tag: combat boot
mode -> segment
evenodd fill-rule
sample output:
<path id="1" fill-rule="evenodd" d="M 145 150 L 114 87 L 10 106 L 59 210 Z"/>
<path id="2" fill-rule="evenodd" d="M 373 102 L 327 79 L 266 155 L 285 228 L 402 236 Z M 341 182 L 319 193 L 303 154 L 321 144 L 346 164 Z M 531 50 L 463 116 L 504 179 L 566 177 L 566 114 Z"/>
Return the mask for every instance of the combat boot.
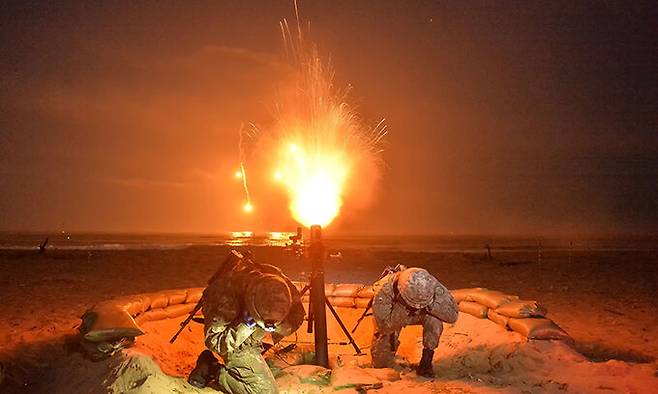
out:
<path id="1" fill-rule="evenodd" d="M 195 367 L 190 374 L 187 381 L 193 386 L 199 388 L 203 388 L 207 386 L 210 380 L 212 380 L 218 369 L 219 363 L 211 351 L 205 349 L 198 357 Z"/>
<path id="2" fill-rule="evenodd" d="M 430 349 L 423 349 L 422 357 L 419 364 L 417 371 L 417 375 L 430 378 L 434 378 L 434 374 L 432 362 L 434 354 L 434 350 Z"/>

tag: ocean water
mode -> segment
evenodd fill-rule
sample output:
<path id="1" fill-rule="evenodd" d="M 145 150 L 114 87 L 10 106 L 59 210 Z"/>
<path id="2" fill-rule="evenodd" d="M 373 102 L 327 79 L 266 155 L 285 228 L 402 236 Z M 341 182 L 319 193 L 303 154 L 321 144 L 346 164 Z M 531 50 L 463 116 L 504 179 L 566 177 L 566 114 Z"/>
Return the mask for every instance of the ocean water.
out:
<path id="1" fill-rule="evenodd" d="M 497 251 L 535 251 L 539 250 L 566 251 L 658 251 L 658 237 L 628 237 L 588 238 L 512 237 L 490 236 L 444 236 L 424 235 L 374 236 L 331 236 L 324 239 L 325 245 L 333 250 L 357 249 L 399 251 L 483 253 L 487 244 Z M 290 236 L 296 234 L 291 232 L 268 232 L 256 233 L 245 231 L 209 235 L 187 234 L 91 234 L 62 232 L 58 233 L 0 233 L 0 250 L 38 250 L 40 244 L 48 237 L 48 248 L 63 250 L 140 250 L 149 249 L 172 250 L 200 246 L 260 246 L 283 247 L 291 243 Z"/>

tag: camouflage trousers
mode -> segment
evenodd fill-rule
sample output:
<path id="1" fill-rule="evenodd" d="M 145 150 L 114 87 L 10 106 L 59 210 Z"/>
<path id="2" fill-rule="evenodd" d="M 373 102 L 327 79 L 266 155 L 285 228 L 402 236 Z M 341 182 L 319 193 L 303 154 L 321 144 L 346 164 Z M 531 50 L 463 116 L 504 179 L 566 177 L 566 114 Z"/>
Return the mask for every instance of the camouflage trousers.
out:
<path id="1" fill-rule="evenodd" d="M 414 315 L 410 315 L 403 321 L 393 322 L 392 326 L 399 329 L 388 332 L 381 331 L 375 322 L 374 333 L 371 346 L 371 355 L 373 368 L 383 368 L 393 366 L 396 352 L 400 344 L 399 337 L 401 329 L 409 325 L 423 325 L 423 349 L 435 350 L 438 346 L 440 337 L 443 331 L 443 322 L 437 318 L 424 314 Z"/>
<path id="2" fill-rule="evenodd" d="M 225 364 L 220 367 L 217 378 L 218 387 L 221 392 L 232 394 L 275 394 L 279 392 L 272 372 L 257 348 L 250 348 L 235 353 L 230 357 L 225 358 Z"/>

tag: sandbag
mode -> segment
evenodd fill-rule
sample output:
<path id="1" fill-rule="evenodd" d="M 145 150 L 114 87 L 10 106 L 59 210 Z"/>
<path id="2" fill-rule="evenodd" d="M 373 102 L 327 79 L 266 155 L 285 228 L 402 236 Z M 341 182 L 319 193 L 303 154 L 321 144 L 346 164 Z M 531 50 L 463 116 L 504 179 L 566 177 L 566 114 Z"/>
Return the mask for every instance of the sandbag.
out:
<path id="1" fill-rule="evenodd" d="M 171 305 L 164 309 L 167 318 L 176 318 L 182 316 L 187 315 L 195 308 L 195 304 L 178 304 L 176 305 Z"/>
<path id="2" fill-rule="evenodd" d="M 482 289 L 478 291 L 474 291 L 469 294 L 469 300 L 487 306 L 488 308 L 495 309 L 502 305 L 514 300 L 518 300 L 518 296 L 510 295 L 505 294 L 499 291 Z"/>
<path id="3" fill-rule="evenodd" d="M 472 293 L 478 291 L 485 290 L 487 289 L 481 288 L 467 288 L 465 289 L 461 289 L 451 290 L 450 292 L 457 303 L 461 302 L 462 301 L 473 301 L 473 298 L 471 296 Z"/>
<path id="4" fill-rule="evenodd" d="M 191 303 L 196 304 L 201 299 L 204 288 L 192 288 L 187 290 L 187 295 L 185 301 L 185 303 Z"/>
<path id="5" fill-rule="evenodd" d="M 362 286 L 358 284 L 337 284 L 332 295 L 332 296 L 337 297 L 356 297 L 358 292 Z"/>
<path id="6" fill-rule="evenodd" d="M 331 296 L 334 294 L 336 287 L 336 285 L 331 283 L 326 283 L 325 286 L 325 296 Z"/>
<path id="7" fill-rule="evenodd" d="M 487 316 L 488 309 L 486 306 L 473 302 L 463 301 L 458 303 L 459 311 L 461 312 L 469 314 L 478 318 L 486 318 Z"/>
<path id="8" fill-rule="evenodd" d="M 158 308 L 156 309 L 152 309 L 138 316 L 137 316 L 136 320 L 139 322 L 156 321 L 163 320 L 167 318 L 167 312 L 162 308 Z"/>
<path id="9" fill-rule="evenodd" d="M 372 286 L 367 286 L 360 289 L 359 290 L 357 294 L 357 297 L 361 298 L 370 299 L 374 297 L 374 291 Z"/>
<path id="10" fill-rule="evenodd" d="M 109 308 L 109 307 L 121 309 L 126 311 L 133 317 L 150 309 L 151 301 L 151 294 L 143 294 L 139 295 L 123 296 L 98 303 L 93 309 L 95 310 L 99 308 Z"/>
<path id="11" fill-rule="evenodd" d="M 140 297 L 134 298 L 123 304 L 126 311 L 133 317 L 134 317 L 146 311 L 150 308 L 150 298 L 146 297 Z"/>
<path id="12" fill-rule="evenodd" d="M 366 298 L 355 298 L 355 306 L 356 308 L 365 309 L 370 302 L 371 301 L 371 297 L 370 299 Z"/>
<path id="13" fill-rule="evenodd" d="M 327 297 L 327 298 L 332 306 L 337 307 L 343 307 L 352 308 L 356 307 L 355 302 L 355 298 L 351 297 Z"/>
<path id="14" fill-rule="evenodd" d="M 85 340 L 92 342 L 108 342 L 123 338 L 134 337 L 145 334 L 137 325 L 134 319 L 124 310 L 115 306 L 106 304 L 88 311 L 82 316 L 82 321 L 79 330 Z"/>
<path id="15" fill-rule="evenodd" d="M 169 301 L 169 305 L 173 305 L 182 304 L 186 303 L 187 293 L 187 291 L 183 290 L 179 290 L 181 291 L 173 291 L 169 293 L 168 294 Z"/>
<path id="16" fill-rule="evenodd" d="M 502 315 L 491 309 L 489 309 L 487 313 L 487 318 L 492 321 L 506 328 L 508 323 L 509 318 L 506 316 Z"/>
<path id="17" fill-rule="evenodd" d="M 150 309 L 163 308 L 167 307 L 169 303 L 169 299 L 166 293 L 153 293 L 151 297 L 151 300 Z"/>
<path id="18" fill-rule="evenodd" d="M 539 317 L 544 317 L 547 310 L 536 301 L 517 300 L 515 301 L 511 301 L 496 308 L 495 311 L 499 314 L 509 317 L 516 318 Z"/>
<path id="19" fill-rule="evenodd" d="M 510 318 L 508 322 L 508 327 L 530 339 L 545 339 L 543 340 L 551 339 L 566 340 L 571 339 L 569 335 L 550 319 L 542 318 L 526 318 L 520 319 L 514 318 Z"/>

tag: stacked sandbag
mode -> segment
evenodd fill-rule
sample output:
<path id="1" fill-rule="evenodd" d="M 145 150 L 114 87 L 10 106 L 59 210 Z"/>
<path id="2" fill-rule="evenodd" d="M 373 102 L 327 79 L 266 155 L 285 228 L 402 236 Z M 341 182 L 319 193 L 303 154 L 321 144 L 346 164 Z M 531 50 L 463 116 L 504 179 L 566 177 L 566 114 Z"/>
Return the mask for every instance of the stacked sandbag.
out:
<path id="1" fill-rule="evenodd" d="M 458 303 L 460 312 L 466 313 L 479 318 L 487 318 L 507 329 L 515 331 L 531 339 L 570 339 L 569 335 L 551 320 L 545 317 L 547 310 L 536 301 L 522 300 L 517 296 L 505 294 L 499 291 L 482 288 L 455 289 L 451 293 Z"/>
<path id="2" fill-rule="evenodd" d="M 484 289 L 486 288 L 472 288 L 470 289 L 460 289 L 451 291 L 451 293 L 457 302 L 474 302 L 484 306 L 490 309 L 495 309 L 504 304 L 518 299 L 520 297 L 517 296 L 505 294 L 499 291 Z"/>
<path id="3" fill-rule="evenodd" d="M 481 319 L 487 318 L 487 314 L 489 309 L 484 305 L 480 304 L 476 302 L 466 301 L 462 301 L 458 303 L 458 307 L 460 312 L 466 313 Z"/>
<path id="4" fill-rule="evenodd" d="M 504 316 L 516 318 L 544 317 L 548 311 L 536 301 L 522 300 L 514 300 L 499 306 L 495 308 L 495 312 Z"/>
<path id="5" fill-rule="evenodd" d="M 138 324 L 147 321 L 159 320 L 179 317 L 190 313 L 201 297 L 203 288 L 191 288 L 193 289 L 171 290 L 117 298 L 99 303 L 87 311 L 82 317 L 82 322 L 79 328 L 81 336 L 80 340 L 82 347 L 92 359 L 102 359 L 110 356 L 119 350 L 132 344 L 136 337 L 144 334 Z"/>
<path id="6" fill-rule="evenodd" d="M 513 300 L 518 299 L 518 297 L 505 294 L 501 292 L 480 288 L 471 288 L 467 289 L 461 289 L 450 291 L 458 305 L 460 312 L 466 313 L 481 319 L 487 318 L 489 311 L 493 310 L 502 305 Z"/>
<path id="7" fill-rule="evenodd" d="M 531 339 L 565 339 L 570 337 L 550 319 L 545 318 L 546 310 L 537 301 L 521 300 L 518 296 L 484 288 L 452 289 L 451 294 L 457 303 L 460 311 L 481 319 L 487 318 L 506 329 L 515 331 Z M 374 296 L 373 286 L 366 286 L 359 284 L 325 284 L 325 294 L 330 304 L 335 307 L 354 308 L 365 308 Z M 293 282 L 300 292 L 308 284 L 304 282 Z M 308 302 L 309 292 L 305 292 L 302 302 Z"/>
<path id="8" fill-rule="evenodd" d="M 189 289 L 171 290 L 117 298 L 99 303 L 85 313 L 80 326 L 81 340 L 83 347 L 93 359 L 103 358 L 132 343 L 135 337 L 145 334 L 139 327 L 140 323 L 180 317 L 189 314 L 202 297 L 203 288 L 191 288 Z M 569 335 L 549 319 L 545 318 L 546 310 L 535 301 L 521 300 L 516 296 L 482 288 L 470 288 L 451 291 L 460 311 L 482 319 L 486 318 L 508 329 L 518 332 L 531 339 L 568 339 Z M 325 294 L 330 304 L 336 307 L 365 309 L 374 296 L 373 287 L 360 284 L 325 284 Z M 306 282 L 293 282 L 300 292 L 306 285 Z M 302 302 L 308 302 L 309 291 L 303 295 Z"/>
<path id="9" fill-rule="evenodd" d="M 509 318 L 508 325 L 509 328 L 525 336 L 529 339 L 539 339 L 546 340 L 550 339 L 563 340 L 571 340 L 571 337 L 555 323 L 551 320 L 547 318 Z"/>
<path id="10" fill-rule="evenodd" d="M 509 317 L 502 315 L 498 313 L 494 310 L 489 309 L 487 312 L 487 318 L 492 321 L 498 324 L 507 329 L 508 325 Z"/>
<path id="11" fill-rule="evenodd" d="M 374 293 L 371 286 L 367 286 L 362 284 L 325 284 L 325 295 L 330 304 L 335 307 L 352 308 L 365 308 L 373 297 Z M 303 282 L 293 282 L 298 290 L 302 291 L 307 284 Z M 302 302 L 307 303 L 309 300 L 309 290 L 302 296 Z"/>

